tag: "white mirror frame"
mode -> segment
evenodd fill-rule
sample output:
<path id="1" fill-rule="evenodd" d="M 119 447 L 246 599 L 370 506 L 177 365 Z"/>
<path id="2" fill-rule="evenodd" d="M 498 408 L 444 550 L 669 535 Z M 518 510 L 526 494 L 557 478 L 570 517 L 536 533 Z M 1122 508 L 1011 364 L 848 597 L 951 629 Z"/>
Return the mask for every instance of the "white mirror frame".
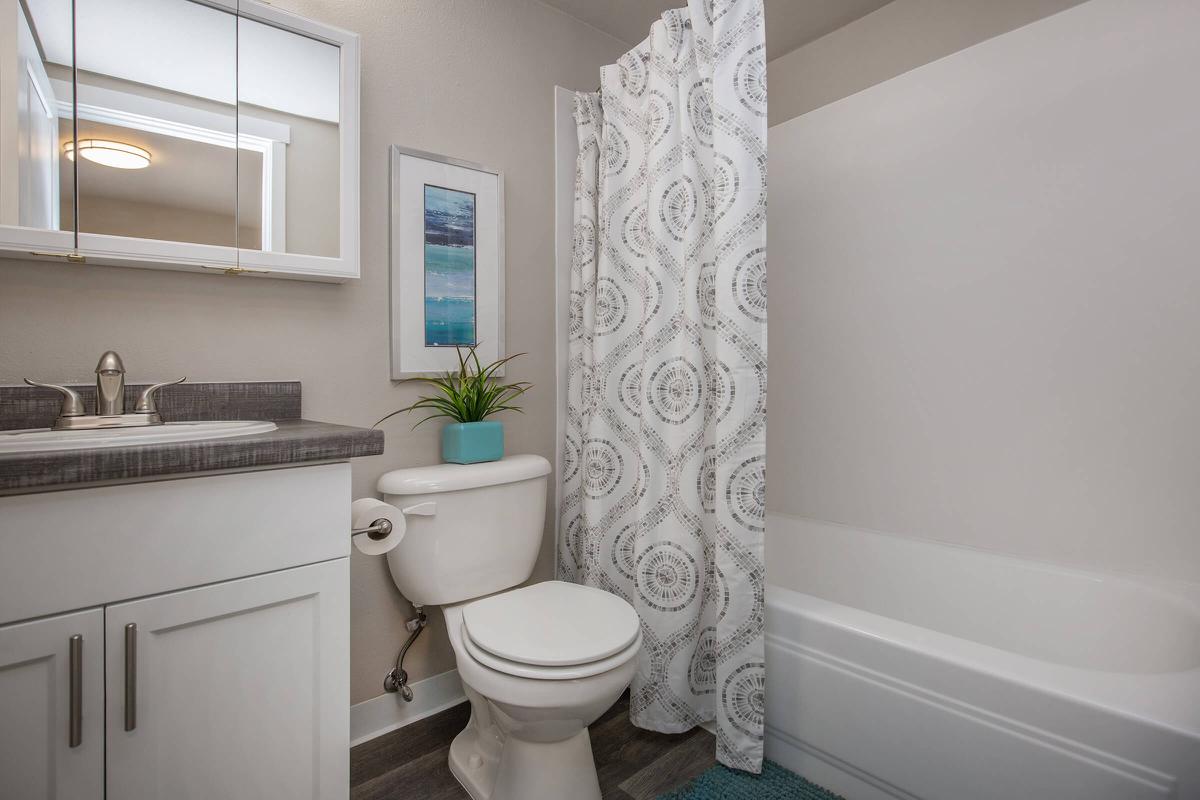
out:
<path id="1" fill-rule="evenodd" d="M 336 282 L 360 278 L 360 58 L 359 35 L 285 12 L 258 0 L 192 0 L 246 18 L 312 38 L 340 48 L 340 76 L 339 255 L 334 257 L 276 252 L 89 233 L 78 233 L 0 225 L 0 256 L 28 260 L 72 261 L 79 263 Z"/>

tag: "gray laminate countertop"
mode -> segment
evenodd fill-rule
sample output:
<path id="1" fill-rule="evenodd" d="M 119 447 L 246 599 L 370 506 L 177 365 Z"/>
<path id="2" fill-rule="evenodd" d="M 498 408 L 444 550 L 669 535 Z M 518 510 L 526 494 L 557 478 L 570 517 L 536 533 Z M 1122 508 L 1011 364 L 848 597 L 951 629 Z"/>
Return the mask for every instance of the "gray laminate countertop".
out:
<path id="1" fill-rule="evenodd" d="M 384 448 L 384 437 L 382 431 L 297 419 L 278 419 L 274 432 L 217 439 L 33 453 L 0 454 L 0 494 L 15 494 L 72 488 L 82 484 L 135 482 L 214 471 L 246 470 L 342 460 L 381 454 Z"/>

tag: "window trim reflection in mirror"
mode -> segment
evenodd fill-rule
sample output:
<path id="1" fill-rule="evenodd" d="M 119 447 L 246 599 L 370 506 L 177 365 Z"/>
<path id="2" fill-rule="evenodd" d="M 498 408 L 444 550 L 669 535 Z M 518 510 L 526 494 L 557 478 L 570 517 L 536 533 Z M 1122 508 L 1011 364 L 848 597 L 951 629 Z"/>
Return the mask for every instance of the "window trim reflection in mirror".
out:
<path id="1" fill-rule="evenodd" d="M 76 104 L 75 114 L 79 120 L 102 123 L 118 128 L 156 134 L 231 149 L 238 149 L 257 153 L 262 157 L 261 180 L 261 240 L 263 250 L 281 249 L 285 246 L 286 226 L 286 185 L 287 147 L 291 142 L 291 129 L 288 125 L 239 113 L 235 132 L 222 130 L 232 119 L 215 112 L 113 89 L 92 86 L 86 88 L 90 102 Z"/>

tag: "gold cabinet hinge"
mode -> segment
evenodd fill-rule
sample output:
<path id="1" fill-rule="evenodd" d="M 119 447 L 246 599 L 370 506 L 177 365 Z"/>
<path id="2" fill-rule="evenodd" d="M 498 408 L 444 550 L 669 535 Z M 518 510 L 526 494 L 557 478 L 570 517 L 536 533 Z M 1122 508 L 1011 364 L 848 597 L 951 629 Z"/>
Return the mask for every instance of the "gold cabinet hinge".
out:
<path id="1" fill-rule="evenodd" d="M 29 251 L 32 256 L 61 258 L 71 263 L 86 263 L 86 258 L 81 254 L 73 252 L 68 253 L 48 251 Z"/>
<path id="2" fill-rule="evenodd" d="M 231 266 L 219 266 L 201 265 L 204 269 L 220 271 L 226 275 L 235 276 L 245 274 L 269 274 L 269 270 L 245 268 L 239 265 Z"/>

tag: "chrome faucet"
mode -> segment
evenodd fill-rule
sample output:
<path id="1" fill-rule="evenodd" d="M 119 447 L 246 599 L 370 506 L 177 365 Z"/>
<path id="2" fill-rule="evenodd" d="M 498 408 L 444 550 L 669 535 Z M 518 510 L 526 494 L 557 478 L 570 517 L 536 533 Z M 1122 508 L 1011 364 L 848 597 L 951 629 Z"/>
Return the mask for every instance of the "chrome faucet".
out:
<path id="1" fill-rule="evenodd" d="M 60 413 L 52 429 L 57 430 L 83 430 L 113 427 L 131 427 L 163 424 L 155 404 L 155 393 L 162 388 L 184 382 L 186 378 L 155 384 L 144 389 L 139 395 L 133 413 L 124 413 L 125 370 L 120 356 L 114 351 L 107 351 L 101 357 L 96 367 L 96 414 L 86 415 L 84 400 L 77 391 L 67 386 L 37 382 L 27 378 L 23 379 L 27 385 L 59 391 L 63 398 Z"/>

